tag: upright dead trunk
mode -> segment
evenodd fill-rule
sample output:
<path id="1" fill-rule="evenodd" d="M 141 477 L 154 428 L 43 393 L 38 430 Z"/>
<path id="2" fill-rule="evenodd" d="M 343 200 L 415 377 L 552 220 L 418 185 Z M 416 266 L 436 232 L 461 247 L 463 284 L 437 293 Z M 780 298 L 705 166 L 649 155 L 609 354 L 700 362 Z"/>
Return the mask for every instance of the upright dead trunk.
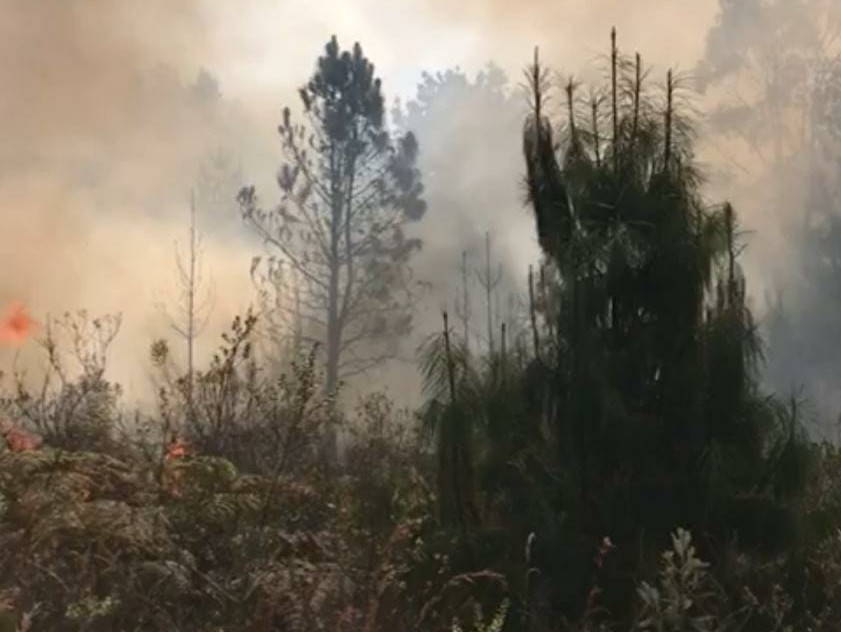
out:
<path id="1" fill-rule="evenodd" d="M 330 278 L 328 304 L 328 317 L 326 343 L 326 381 L 325 386 L 328 396 L 333 396 L 338 388 L 339 376 L 339 365 L 341 338 L 341 334 L 339 318 L 339 286 L 338 282 L 339 272 L 338 265 L 334 265 Z"/>
<path id="2" fill-rule="evenodd" d="M 195 295 L 196 291 L 196 222 L 195 195 L 191 190 L 190 209 L 190 240 L 188 292 L 187 296 L 188 306 L 186 345 L 187 349 L 187 395 L 188 425 L 193 428 L 195 421 L 194 384 L 194 344 L 196 333 Z"/>
<path id="3" fill-rule="evenodd" d="M 340 242 L 343 208 L 340 181 L 335 153 L 331 157 L 331 179 L 332 207 L 331 211 L 328 298 L 326 344 L 326 362 L 325 393 L 329 400 L 331 417 L 335 411 L 335 398 L 339 383 L 339 366 L 341 342 L 340 301 L 340 275 L 341 271 Z M 330 423 L 325 432 L 325 457 L 334 463 L 337 456 L 337 439 L 335 427 Z"/>

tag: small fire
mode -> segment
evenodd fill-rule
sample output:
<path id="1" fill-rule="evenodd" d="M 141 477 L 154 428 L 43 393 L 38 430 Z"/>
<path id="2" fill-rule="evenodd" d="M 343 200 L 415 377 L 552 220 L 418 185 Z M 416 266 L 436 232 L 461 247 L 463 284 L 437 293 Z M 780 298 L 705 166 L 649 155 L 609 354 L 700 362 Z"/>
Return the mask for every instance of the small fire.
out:
<path id="1" fill-rule="evenodd" d="M 20 427 L 8 419 L 4 418 L 0 418 L 0 436 L 5 442 L 8 449 L 13 452 L 23 452 L 37 449 L 41 447 L 42 441 L 41 437 Z"/>
<path id="2" fill-rule="evenodd" d="M 167 447 L 166 451 L 165 458 L 168 461 L 185 457 L 187 454 L 187 447 L 183 440 L 179 437 L 175 437 Z"/>
<path id="3" fill-rule="evenodd" d="M 13 302 L 7 310 L 6 315 L 0 323 L 0 343 L 15 345 L 22 344 L 30 335 L 36 325 L 35 321 L 29 316 L 22 304 L 18 302 Z"/>
<path id="4" fill-rule="evenodd" d="M 41 443 L 40 438 L 23 430 L 15 428 L 5 434 L 5 439 L 8 449 L 14 452 L 22 452 L 39 449 Z"/>
<path id="5" fill-rule="evenodd" d="M 171 494 L 176 497 L 180 497 L 182 494 L 181 485 L 183 472 L 176 467 L 168 467 L 164 469 L 162 481 L 163 487 Z M 186 443 L 176 434 L 165 448 L 164 459 L 167 464 L 175 465 L 173 462 L 184 458 L 189 455 Z"/>

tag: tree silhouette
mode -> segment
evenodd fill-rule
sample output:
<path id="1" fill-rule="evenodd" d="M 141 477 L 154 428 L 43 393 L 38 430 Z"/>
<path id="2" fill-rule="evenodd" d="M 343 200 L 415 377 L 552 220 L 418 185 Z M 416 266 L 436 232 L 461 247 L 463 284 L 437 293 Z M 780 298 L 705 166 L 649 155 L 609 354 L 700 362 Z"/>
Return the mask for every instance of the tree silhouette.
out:
<path id="1" fill-rule="evenodd" d="M 334 36 L 318 61 L 313 78 L 299 91 L 307 123 L 293 124 L 291 111 L 286 107 L 279 130 L 286 161 L 277 175 L 282 197 L 279 206 L 265 211 L 259 207 L 253 187 L 243 189 L 238 196 L 245 221 L 270 247 L 270 257 L 254 265 L 280 265 L 291 274 L 274 275 L 284 283 L 287 296 L 299 296 L 296 306 L 281 307 L 289 313 L 298 309 L 305 338 L 324 345 L 327 391 L 334 392 L 340 380 L 375 366 L 395 354 L 397 339 L 411 327 L 414 283 L 409 263 L 422 244 L 406 234 L 407 223 L 421 219 L 425 210 L 419 173 L 415 166 L 419 146 L 411 133 L 395 136 L 386 128 L 381 81 L 358 43 L 349 51 L 341 51 Z"/>
<path id="2" fill-rule="evenodd" d="M 429 399 L 425 417 L 436 432 L 442 519 L 464 539 L 463 572 L 474 562 L 510 570 L 511 581 L 528 574 L 525 615 L 532 618 L 538 596 L 547 618 L 580 611 L 592 586 L 592 561 L 608 535 L 617 545 L 611 572 L 600 568 L 603 599 L 616 613 L 629 606 L 623 577 L 667 539 L 675 524 L 687 524 L 704 537 L 728 538 L 737 531 L 741 542 L 753 546 L 781 547 L 794 521 L 789 500 L 802 483 L 805 461 L 796 412 L 762 393 L 757 382 L 761 356 L 756 328 L 745 301 L 745 281 L 739 265 L 740 231 L 731 205 L 711 205 L 702 197 L 702 180 L 694 165 L 694 136 L 682 80 L 669 71 L 662 93 L 651 88 L 639 55 L 629 59 L 620 54 L 613 34 L 607 83 L 585 95 L 573 79 L 551 95 L 563 116 L 560 126 L 548 117 L 549 74 L 536 57 L 527 74 L 531 111 L 522 130 L 527 192 L 545 262 L 537 279 L 530 277 L 532 352 L 508 353 L 502 344 L 485 358 L 471 357 L 448 329 L 423 349 Z M 508 542 L 529 542 L 528 568 L 523 569 L 521 549 L 494 546 L 501 532 Z"/>
<path id="3" fill-rule="evenodd" d="M 186 361 L 186 375 L 185 392 L 188 420 L 188 425 L 193 423 L 195 414 L 193 397 L 194 393 L 195 364 L 194 360 L 196 340 L 206 327 L 212 311 L 213 295 L 213 287 L 205 283 L 202 261 L 201 236 L 197 228 L 195 195 L 191 191 L 190 208 L 189 239 L 186 254 L 182 254 L 181 250 L 176 242 L 176 262 L 178 293 L 175 310 L 170 310 L 163 302 L 159 303 L 158 308 L 166 317 L 173 332 L 184 341 Z"/>

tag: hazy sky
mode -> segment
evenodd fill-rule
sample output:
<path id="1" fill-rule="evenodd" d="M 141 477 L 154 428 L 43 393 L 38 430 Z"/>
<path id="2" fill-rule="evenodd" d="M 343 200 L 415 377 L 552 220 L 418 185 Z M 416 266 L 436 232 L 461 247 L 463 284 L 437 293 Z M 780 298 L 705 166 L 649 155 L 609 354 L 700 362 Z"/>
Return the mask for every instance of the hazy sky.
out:
<path id="1" fill-rule="evenodd" d="M 241 2 L 207 0 L 195 6 L 206 35 L 194 40 L 205 48 L 202 56 L 229 90 L 251 101 L 259 110 L 272 109 L 271 97 L 300 82 L 299 63 L 311 57 L 333 32 L 344 42 L 361 41 L 382 73 L 391 93 L 411 94 L 420 71 L 458 65 L 472 71 L 492 59 L 517 79 L 523 66 L 530 60 L 534 46 L 540 46 L 547 60 L 560 70 L 577 72 L 582 65 L 604 52 L 611 25 L 618 28 L 624 50 L 640 50 L 654 63 L 689 68 L 702 52 L 705 34 L 716 14 L 716 0 L 463 0 L 454 3 L 449 0 L 253 0 Z"/>
<path id="2" fill-rule="evenodd" d="M 184 235 L 188 194 L 199 160 L 221 142 L 241 154 L 249 181 L 268 183 L 279 162 L 275 131 L 281 106 L 295 99 L 295 89 L 307 79 L 327 39 L 335 33 L 344 47 L 359 40 L 383 77 L 387 96 L 410 97 L 422 70 L 437 70 L 458 65 L 472 72 L 493 59 L 517 82 L 536 45 L 553 69 L 576 72 L 606 50 L 610 27 L 616 24 L 623 50 L 639 50 L 657 68 L 690 68 L 702 52 L 705 34 L 716 14 L 716 0 L 457 0 L 123 0 L 0 0 L 0 117 L 3 132 L 0 136 L 0 264 L 7 272 L 0 290 L 0 301 L 23 300 L 37 316 L 85 307 L 94 312 L 124 312 L 124 329 L 114 349 L 113 375 L 134 394 L 146 388 L 146 350 L 151 339 L 167 331 L 152 304 L 173 281 L 173 240 Z M 252 298 L 247 266 L 252 253 L 207 228 L 207 267 L 216 284 L 216 308 L 210 337 Z M 208 113 L 190 101 L 185 88 L 204 65 L 219 79 L 226 104 Z"/>

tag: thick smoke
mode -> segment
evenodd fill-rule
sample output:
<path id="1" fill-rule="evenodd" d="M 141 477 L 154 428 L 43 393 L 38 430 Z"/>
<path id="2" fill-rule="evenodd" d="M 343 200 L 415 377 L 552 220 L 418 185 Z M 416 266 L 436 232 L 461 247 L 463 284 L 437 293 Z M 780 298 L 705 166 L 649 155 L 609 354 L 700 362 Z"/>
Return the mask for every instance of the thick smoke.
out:
<path id="1" fill-rule="evenodd" d="M 434 74 L 461 65 L 466 86 L 440 95 L 426 110 L 405 107 L 403 125 L 417 128 L 431 208 L 417 230 L 427 245 L 417 261 L 416 275 L 434 288 L 417 320 L 418 337 L 439 326 L 440 307 L 452 308 L 460 283 L 458 267 L 462 250 L 470 250 L 472 267 L 480 267 L 486 230 L 491 233 L 495 258 L 510 285 L 501 290 L 500 314 L 506 309 L 504 294 L 523 286 L 528 266 L 538 255 L 520 183 L 521 73 L 536 45 L 558 78 L 599 72 L 612 25 L 618 27 L 620 48 L 628 54 L 640 50 L 656 82 L 670 65 L 699 76 L 706 46 L 720 54 L 744 33 L 761 42 L 765 36 L 754 24 L 727 22 L 727 43 L 707 40 L 721 8 L 718 1 L 527 0 L 523 2 L 471 0 L 454 4 L 437 0 L 282 3 L 267 0 L 250 3 L 152 0 L 141 4 L 102 0 L 39 2 L 0 0 L 0 71 L 7 87 L 0 96 L 0 116 L 5 123 L 0 155 L 0 192 L 5 234 L 0 262 L 8 272 L 0 300 L 23 300 L 37 318 L 78 308 L 125 314 L 123 330 L 113 350 L 112 376 L 139 393 L 147 387 L 145 352 L 152 338 L 169 333 L 153 303 L 172 289 L 174 240 L 186 240 L 189 190 L 199 185 L 200 166 L 215 156 L 226 156 L 230 188 L 239 180 L 255 184 L 267 204 L 277 199 L 273 174 L 282 161 L 275 131 L 283 105 L 297 105 L 296 88 L 306 81 L 325 42 L 335 32 L 344 47 L 359 40 L 383 77 L 386 97 L 423 102 L 422 70 Z M 747 262 L 750 286 L 772 287 L 765 265 L 785 235 L 778 208 L 747 186 L 757 158 L 711 124 L 703 132 L 707 172 L 714 176 L 712 197 L 733 196 L 746 216 L 745 228 L 753 232 Z M 239 223 L 237 208 L 222 197 L 199 213 L 207 271 L 214 280 L 216 301 L 211 324 L 200 343 L 199 362 L 211 351 L 220 330 L 254 298 L 248 275 L 250 257 L 261 250 Z M 483 99 L 476 75 L 490 59 L 501 68 L 503 100 Z M 396 397 L 416 389 L 416 376 L 407 368 L 406 378 L 393 383 Z M 717 103 L 729 88 L 710 87 L 704 105 Z M 777 4 L 797 15 L 802 0 L 778 0 Z"/>
<path id="2" fill-rule="evenodd" d="M 240 123 L 236 109 L 194 83 L 206 45 L 201 20 L 192 3 L 157 1 L 140 4 L 93 0 L 74 2 L 36 2 L 4 0 L 0 9 L 0 71 L 5 87 L 0 102 L 3 137 L 0 147 L 0 195 L 4 233 L 0 262 L 5 272 L 0 301 L 22 300 L 43 324 L 49 314 L 85 308 L 94 313 L 124 312 L 123 330 L 113 348 L 112 376 L 140 394 L 146 386 L 144 360 L 150 339 L 166 330 L 152 307 L 154 296 L 166 290 L 173 273 L 173 240 L 186 234 L 188 201 L 198 165 L 219 144 L 229 143 Z M 234 290 L 244 285 L 235 274 L 247 266 L 247 258 L 209 236 L 207 257 L 213 259 L 210 267 L 225 299 L 216 309 L 216 324 L 229 318 L 247 298 Z M 26 348 L 24 363 L 34 361 L 34 348 Z"/>
<path id="3" fill-rule="evenodd" d="M 717 0 L 695 0 L 689 3 L 678 0 L 642 0 L 631 3 L 621 0 L 524 0 L 520 2 L 509 2 L 505 0 L 469 0 L 452 4 L 444 0 L 424 0 L 424 5 L 451 23 L 462 25 L 471 30 L 487 58 L 492 58 L 510 73 L 517 72 L 528 57 L 534 46 L 539 46 L 545 55 L 545 60 L 558 70 L 577 73 L 584 65 L 605 53 L 610 29 L 614 26 L 619 30 L 623 48 L 628 52 L 641 51 L 649 61 L 659 65 L 676 65 L 685 69 L 691 67 L 703 50 L 706 29 L 711 25 L 717 10 Z"/>
<path id="4" fill-rule="evenodd" d="M 706 50 L 696 74 L 708 97 L 705 136 L 716 189 L 734 201 L 741 212 L 749 249 L 744 262 L 767 343 L 767 384 L 784 395 L 803 399 L 820 435 L 841 413 L 841 392 L 837 380 L 841 357 L 830 342 L 837 336 L 841 321 L 834 315 L 839 311 L 837 258 L 841 243 L 838 232 L 841 133 L 841 109 L 837 107 L 841 84 L 841 65 L 838 61 L 841 5 L 831 0 L 747 0 L 737 3 L 722 0 L 720 14 L 708 35 Z"/>

